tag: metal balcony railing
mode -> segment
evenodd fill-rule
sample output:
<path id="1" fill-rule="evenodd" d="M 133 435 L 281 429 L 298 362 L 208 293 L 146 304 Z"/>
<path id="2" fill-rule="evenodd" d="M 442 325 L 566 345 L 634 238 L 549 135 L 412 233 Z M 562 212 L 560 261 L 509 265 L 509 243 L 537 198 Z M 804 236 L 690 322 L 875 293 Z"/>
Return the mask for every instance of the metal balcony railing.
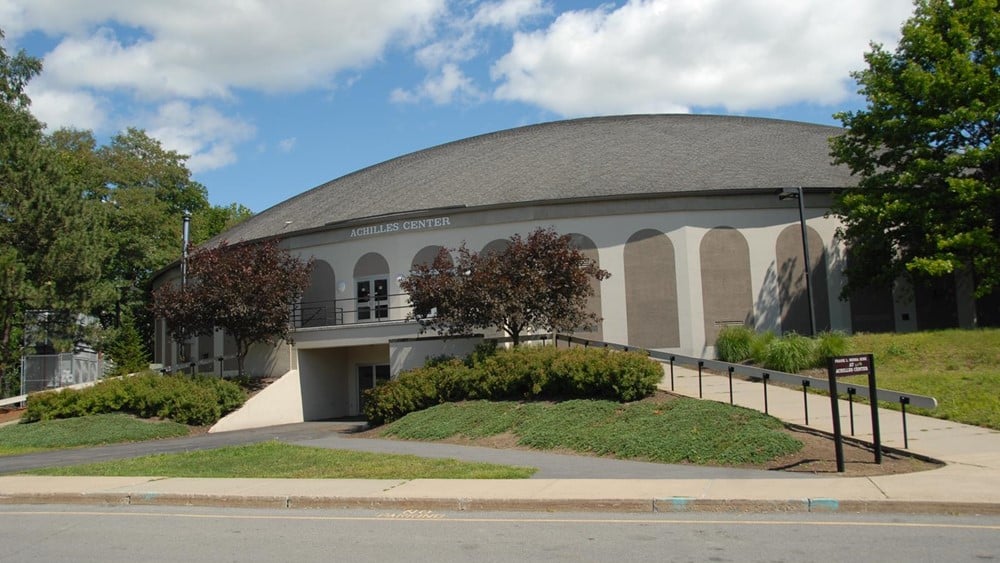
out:
<path id="1" fill-rule="evenodd" d="M 385 322 L 392 321 L 404 321 L 412 308 L 407 294 L 374 295 L 366 298 L 348 298 L 312 301 L 302 301 L 293 306 L 292 325 L 296 329 Z"/>

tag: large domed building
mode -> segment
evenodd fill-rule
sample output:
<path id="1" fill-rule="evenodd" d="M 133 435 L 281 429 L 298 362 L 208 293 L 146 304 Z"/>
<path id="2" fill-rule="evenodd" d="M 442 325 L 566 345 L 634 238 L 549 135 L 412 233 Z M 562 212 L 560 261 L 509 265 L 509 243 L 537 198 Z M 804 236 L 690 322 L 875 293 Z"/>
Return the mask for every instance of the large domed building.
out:
<path id="1" fill-rule="evenodd" d="M 770 119 L 699 115 L 639 115 L 578 119 L 523 127 L 465 139 L 402 156 L 325 183 L 256 215 L 219 237 L 232 242 L 279 238 L 289 251 L 315 261 L 311 285 L 296 308 L 293 345 L 253 348 L 247 365 L 255 375 L 282 376 L 266 400 L 283 406 L 281 422 L 355 415 L 361 412 L 361 391 L 424 359 L 468 344 L 420 333 L 417 323 L 406 320 L 409 303 L 398 282 L 416 264 L 431 261 L 441 247 L 452 248 L 464 242 L 472 250 L 495 249 L 511 236 L 546 226 L 573 237 L 574 243 L 612 276 L 600 284 L 589 307 L 604 320 L 584 338 L 693 355 L 710 355 L 721 327 L 746 324 L 762 331 L 809 333 L 810 327 L 803 272 L 803 246 L 798 201 L 778 198 L 782 191 L 802 192 L 816 323 L 819 330 L 909 330 L 917 328 L 916 304 L 893 300 L 890 294 L 840 301 L 845 250 L 835 236 L 839 221 L 827 215 L 832 194 L 856 183 L 846 168 L 830 164 L 828 139 L 840 133 L 839 128 Z M 170 340 L 162 322 L 156 323 L 155 362 L 182 368 L 192 363 L 205 372 L 236 369 L 232 361 L 215 359 L 232 355 L 235 346 L 221 333 L 180 346 Z M 158 283 L 168 282 L 177 272 L 161 274 Z"/>

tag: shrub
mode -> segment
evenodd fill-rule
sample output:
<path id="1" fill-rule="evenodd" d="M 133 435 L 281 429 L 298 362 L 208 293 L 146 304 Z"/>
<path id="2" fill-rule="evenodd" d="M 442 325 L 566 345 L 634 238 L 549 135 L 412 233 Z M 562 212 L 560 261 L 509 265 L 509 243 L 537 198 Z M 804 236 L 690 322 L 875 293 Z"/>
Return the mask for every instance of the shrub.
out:
<path id="1" fill-rule="evenodd" d="M 826 367 L 826 362 L 828 357 L 846 355 L 848 348 L 848 338 L 844 333 L 836 331 L 824 332 L 818 335 L 815 350 L 815 358 L 813 363 L 813 367 Z"/>
<path id="2" fill-rule="evenodd" d="M 475 367 L 475 371 L 481 372 L 480 388 L 481 398 L 494 400 L 531 398 L 543 395 L 550 386 L 550 374 L 554 359 L 569 351 L 550 346 L 521 346 L 507 350 L 499 351 L 488 357 Z"/>
<path id="3" fill-rule="evenodd" d="M 422 410 L 439 403 L 469 400 L 600 398 L 623 402 L 637 400 L 652 394 L 663 374 L 661 365 L 640 353 L 581 348 L 563 349 L 548 346 L 536 347 L 522 346 L 476 357 L 463 363 L 457 360 L 430 363 L 420 368 L 403 373 L 397 379 L 365 392 L 365 415 L 372 424 L 378 425 L 394 421 L 411 412 Z"/>
<path id="4" fill-rule="evenodd" d="M 744 325 L 738 326 L 726 326 L 721 329 L 716 340 L 716 357 L 724 362 L 739 363 L 751 358 L 752 352 L 752 346 L 756 333 L 753 329 Z"/>
<path id="5" fill-rule="evenodd" d="M 394 421 L 408 413 L 427 408 L 439 402 L 438 384 L 449 379 L 455 380 L 447 372 L 462 365 L 458 361 L 454 363 L 442 364 L 414 369 L 401 374 L 398 378 L 365 391 L 363 409 L 367 419 L 374 425 L 378 425 Z"/>
<path id="6" fill-rule="evenodd" d="M 551 363 L 551 391 L 546 395 L 552 398 L 606 399 L 624 402 L 637 400 L 652 394 L 664 374 L 660 364 L 637 352 L 619 352 L 602 349 L 587 349 L 575 348 L 567 351 L 560 355 Z"/>
<path id="7" fill-rule="evenodd" d="M 754 338 L 751 344 L 751 353 L 750 358 L 755 364 L 764 365 L 766 358 L 766 351 L 769 344 L 777 338 L 774 332 L 770 331 L 767 331 L 762 333 L 758 333 Z"/>
<path id="8" fill-rule="evenodd" d="M 498 350 L 497 343 L 495 340 L 484 340 L 475 346 L 473 352 L 466 357 L 465 362 L 468 367 L 474 367 L 480 364 L 488 358 L 494 356 Z"/>
<path id="9" fill-rule="evenodd" d="M 224 380 L 199 376 L 171 375 L 163 376 L 148 372 L 137 376 L 105 380 L 92 387 L 80 390 L 67 389 L 30 395 L 26 411 L 21 421 L 28 422 L 115 412 L 125 412 L 145 418 L 158 417 L 171 419 L 182 424 L 205 425 L 213 423 L 226 414 L 240 407 L 246 399 L 246 394 L 237 384 Z"/>
<path id="10" fill-rule="evenodd" d="M 764 355 L 764 367 L 770 369 L 786 372 L 793 373 L 812 366 L 815 358 L 814 341 L 808 338 L 792 332 L 779 339 L 774 339 L 767 345 Z"/>

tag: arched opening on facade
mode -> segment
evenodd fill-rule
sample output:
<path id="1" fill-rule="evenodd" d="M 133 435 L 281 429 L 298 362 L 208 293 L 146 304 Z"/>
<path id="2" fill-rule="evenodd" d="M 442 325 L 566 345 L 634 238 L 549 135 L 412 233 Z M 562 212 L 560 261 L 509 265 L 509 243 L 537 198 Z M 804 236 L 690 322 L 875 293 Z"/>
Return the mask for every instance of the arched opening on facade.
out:
<path id="1" fill-rule="evenodd" d="M 652 228 L 635 232 L 627 241 L 624 250 L 625 296 L 629 345 L 646 348 L 680 347 L 680 339 L 675 253 L 672 241 L 663 233 Z"/>
<path id="2" fill-rule="evenodd" d="M 510 246 L 510 241 L 506 239 L 495 239 L 484 246 L 481 252 L 482 255 L 494 254 L 502 252 Z"/>
<path id="3" fill-rule="evenodd" d="M 743 325 L 754 326 L 752 289 L 750 270 L 749 247 L 745 237 L 737 229 L 722 226 L 714 228 L 706 233 L 700 244 L 700 254 L 705 335 L 706 346 L 714 346 L 719 332 L 726 325 Z"/>
<path id="4" fill-rule="evenodd" d="M 781 231 L 776 242 L 777 275 L 779 299 L 781 310 L 781 333 L 794 332 L 805 335 L 810 335 L 809 308 L 803 267 L 804 261 L 800 225 L 790 225 Z M 810 278 L 816 329 L 820 331 L 830 330 L 830 310 L 828 292 L 827 257 L 821 237 L 813 228 L 807 227 L 810 262 Z"/>
<path id="5" fill-rule="evenodd" d="M 336 303 L 336 277 L 333 269 L 328 262 L 316 259 L 313 264 L 309 286 L 303 294 L 299 306 L 298 327 L 314 327 L 335 325 L 343 323 L 343 306 Z"/>
<path id="6" fill-rule="evenodd" d="M 364 322 L 389 319 L 389 267 L 387 261 L 380 254 L 372 252 L 364 255 L 357 261 L 354 270 L 355 298 L 355 317 L 358 322 Z"/>
<path id="7" fill-rule="evenodd" d="M 437 245 L 431 245 L 423 248 L 416 253 L 411 263 L 411 269 L 414 269 L 419 266 L 427 266 L 431 265 L 444 247 Z M 448 259 L 449 264 L 453 263 L 449 254 Z"/>
<path id="8" fill-rule="evenodd" d="M 571 245 L 600 267 L 599 253 L 596 244 L 588 236 L 578 233 L 569 233 Z M 595 315 L 598 319 L 602 319 L 601 290 L 601 281 L 592 278 L 590 283 L 593 294 L 587 299 L 586 311 Z M 599 320 L 595 325 L 575 333 L 578 337 L 597 340 L 603 340 L 603 323 Z"/>

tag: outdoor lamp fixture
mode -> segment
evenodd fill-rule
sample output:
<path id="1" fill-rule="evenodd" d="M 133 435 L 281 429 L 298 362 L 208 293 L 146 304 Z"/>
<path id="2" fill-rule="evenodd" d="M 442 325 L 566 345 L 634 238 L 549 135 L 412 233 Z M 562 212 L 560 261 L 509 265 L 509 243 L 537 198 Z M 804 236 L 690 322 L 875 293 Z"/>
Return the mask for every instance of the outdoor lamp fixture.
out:
<path id="1" fill-rule="evenodd" d="M 783 189 L 778 193 L 778 200 L 794 199 L 798 200 L 801 237 L 803 249 L 804 267 L 804 276 L 808 305 L 810 329 L 810 336 L 816 336 L 815 314 L 813 302 L 811 281 L 810 276 L 811 264 L 809 254 L 807 228 L 804 215 L 804 199 L 802 187 L 795 187 L 794 191 Z"/>

